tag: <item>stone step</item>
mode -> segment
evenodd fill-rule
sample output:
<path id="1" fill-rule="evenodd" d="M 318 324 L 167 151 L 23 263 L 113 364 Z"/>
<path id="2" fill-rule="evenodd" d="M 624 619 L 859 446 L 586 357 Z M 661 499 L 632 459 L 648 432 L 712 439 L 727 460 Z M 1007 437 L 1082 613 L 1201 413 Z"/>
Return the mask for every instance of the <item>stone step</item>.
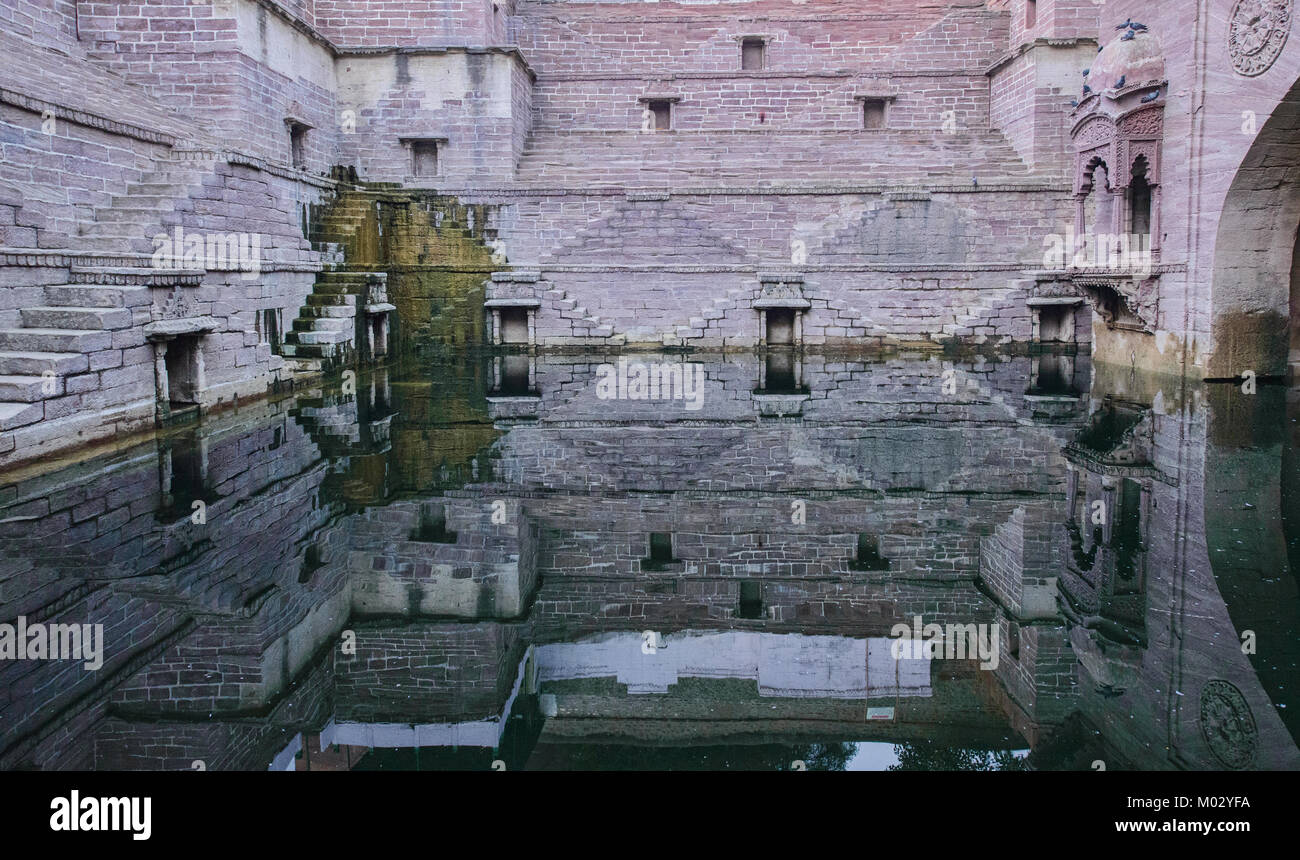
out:
<path id="1" fill-rule="evenodd" d="M 331 344 L 302 344 L 286 343 L 281 346 L 281 353 L 284 357 L 301 359 L 306 358 L 329 358 L 335 353 L 335 346 Z"/>
<path id="2" fill-rule="evenodd" d="M 63 394 L 63 380 L 56 376 L 50 378 L 54 388 L 46 393 L 46 380 L 45 376 L 27 375 L 0 375 L 0 401 L 34 403 L 50 397 L 55 397 Z"/>
<path id="3" fill-rule="evenodd" d="M 84 250 L 113 254 L 132 253 L 153 253 L 155 247 L 150 238 L 142 234 L 124 235 L 110 235 L 96 232 L 92 235 L 83 236 L 78 238 L 78 246 Z"/>
<path id="4" fill-rule="evenodd" d="M 20 310 L 21 323 L 24 328 L 46 329 L 101 330 L 113 330 L 129 327 L 132 323 L 132 312 L 124 308 L 80 307 L 59 306 L 26 308 Z"/>
<path id="5" fill-rule="evenodd" d="M 333 304 L 315 305 L 310 303 L 299 310 L 299 318 L 315 319 L 322 318 L 343 318 L 352 319 L 356 316 L 354 309 L 345 304 Z"/>
<path id="6" fill-rule="evenodd" d="M 0 375 L 38 375 L 51 371 L 60 376 L 84 372 L 88 370 L 89 364 L 87 356 L 79 353 L 39 352 L 29 351 L 2 351 L 0 355 Z"/>
<path id="7" fill-rule="evenodd" d="M 44 415 L 44 406 L 40 403 L 10 402 L 0 402 L 0 432 L 35 423 L 43 419 Z"/>
<path id="8" fill-rule="evenodd" d="M 330 330 L 314 331 L 294 331 L 286 333 L 286 341 L 301 345 L 318 345 L 342 343 L 351 339 L 351 332 Z"/>
<path id="9" fill-rule="evenodd" d="M 344 293 L 314 293 L 308 294 L 306 302 L 308 306 L 317 307 L 341 307 L 355 305 L 356 299 L 355 295 Z"/>
<path id="10" fill-rule="evenodd" d="M 332 270 L 320 272 L 317 276 L 316 283 L 346 283 L 351 285 L 358 284 L 364 284 L 371 275 L 371 273 L 365 272 L 354 272 Z"/>
<path id="11" fill-rule="evenodd" d="M 113 204 L 108 207 L 97 212 L 95 220 L 99 222 L 114 220 L 124 220 L 123 213 L 142 213 L 147 217 L 151 216 L 156 217 L 159 213 L 175 211 L 177 198 L 170 196 L 140 194 L 142 195 L 131 195 L 115 198 Z"/>
<path id="12" fill-rule="evenodd" d="M 65 353 L 72 352 L 84 353 L 98 351 L 110 348 L 112 343 L 112 334 L 108 331 L 60 329 L 56 328 L 23 328 L 0 330 L 0 351 Z"/>
<path id="13" fill-rule="evenodd" d="M 324 331 L 346 331 L 355 328 L 354 317 L 320 317 L 306 318 L 298 317 L 293 322 L 293 330 L 299 332 Z"/>
<path id="14" fill-rule="evenodd" d="M 152 196 L 173 198 L 186 192 L 189 183 L 184 183 L 169 181 L 155 181 L 151 180 L 137 183 L 132 183 L 127 186 L 126 197 L 145 196 Z"/>
<path id="15" fill-rule="evenodd" d="M 51 307 L 99 308 L 127 308 L 141 306 L 150 304 L 149 288 L 142 286 L 111 286 L 70 284 L 45 286 L 45 299 Z"/>

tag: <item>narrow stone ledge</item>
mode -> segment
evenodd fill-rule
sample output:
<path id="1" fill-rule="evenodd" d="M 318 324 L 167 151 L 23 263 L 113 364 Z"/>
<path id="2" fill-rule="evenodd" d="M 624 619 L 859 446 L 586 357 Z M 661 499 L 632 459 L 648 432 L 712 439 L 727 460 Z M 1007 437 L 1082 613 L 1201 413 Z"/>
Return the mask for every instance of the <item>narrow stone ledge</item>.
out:
<path id="1" fill-rule="evenodd" d="M 159 340 L 187 334 L 204 333 L 215 331 L 219 326 L 216 320 L 210 317 L 192 317 L 191 318 L 160 320 L 145 325 L 143 330 L 146 338 L 150 340 Z"/>
<path id="2" fill-rule="evenodd" d="M 511 282 L 522 283 L 534 283 L 541 280 L 541 272 L 538 270 L 520 270 L 516 271 L 497 271 L 491 273 L 491 281 L 498 283 L 507 283 Z"/>
<path id="3" fill-rule="evenodd" d="M 48 111 L 56 118 L 80 125 L 99 129 L 110 133 L 151 143 L 173 146 L 179 141 L 174 135 L 112 120 L 96 114 L 71 108 L 55 103 L 31 97 L 16 91 L 0 88 L 0 101 L 35 113 L 42 114 Z"/>
<path id="4" fill-rule="evenodd" d="M 630 202 L 640 202 L 667 201 L 672 197 L 671 192 L 665 190 L 661 191 L 627 191 L 625 195 L 625 199 Z"/>

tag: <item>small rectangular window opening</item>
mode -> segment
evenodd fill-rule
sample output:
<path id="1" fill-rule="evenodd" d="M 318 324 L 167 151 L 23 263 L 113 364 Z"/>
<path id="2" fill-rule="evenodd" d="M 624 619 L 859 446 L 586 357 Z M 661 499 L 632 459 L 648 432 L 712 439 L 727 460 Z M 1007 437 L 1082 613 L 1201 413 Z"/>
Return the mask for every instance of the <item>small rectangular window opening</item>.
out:
<path id="1" fill-rule="evenodd" d="M 651 533 L 649 541 L 649 558 L 653 561 L 663 563 L 673 561 L 672 548 L 672 537 L 670 533 Z"/>
<path id="2" fill-rule="evenodd" d="M 889 570 L 889 565 L 888 559 L 883 558 L 880 553 L 878 536 L 870 533 L 860 533 L 857 537 L 857 548 L 856 555 L 851 567 L 858 570 Z"/>
<path id="3" fill-rule="evenodd" d="M 529 344 L 529 309 L 525 307 L 509 307 L 500 309 L 501 344 Z"/>
<path id="4" fill-rule="evenodd" d="M 648 107 L 653 115 L 654 121 L 654 127 L 656 131 L 671 130 L 671 102 L 664 100 L 648 101 Z"/>
<path id="5" fill-rule="evenodd" d="M 306 137 L 308 130 L 308 126 L 298 123 L 289 123 L 291 158 L 292 165 L 296 169 L 306 169 Z"/>
<path id="6" fill-rule="evenodd" d="M 767 329 L 766 334 L 766 342 L 768 346 L 789 346 L 795 343 L 795 308 L 769 308 L 766 314 Z"/>
<path id="7" fill-rule="evenodd" d="M 412 146 L 412 175 L 419 177 L 434 176 L 438 175 L 438 143 L 434 141 L 413 141 Z"/>
<path id="8" fill-rule="evenodd" d="M 877 130 L 885 128 L 886 118 L 886 99 L 864 99 L 864 128 L 870 130 Z"/>
<path id="9" fill-rule="evenodd" d="M 278 351 L 281 345 L 281 328 L 282 310 L 277 308 L 268 308 L 263 310 L 261 322 L 261 341 L 270 345 L 273 351 Z"/>
<path id="10" fill-rule="evenodd" d="M 457 543 L 457 533 L 447 529 L 445 505 L 440 503 L 429 503 L 421 506 L 418 523 L 408 539 L 415 542 L 436 543 Z"/>
<path id="11" fill-rule="evenodd" d="M 741 69 L 748 71 L 758 71 L 764 68 L 764 57 L 765 45 L 764 40 L 757 38 L 747 38 L 742 40 L 742 56 Z"/>
<path id="12" fill-rule="evenodd" d="M 748 619 L 763 618 L 762 582 L 740 582 L 740 592 L 738 617 Z"/>

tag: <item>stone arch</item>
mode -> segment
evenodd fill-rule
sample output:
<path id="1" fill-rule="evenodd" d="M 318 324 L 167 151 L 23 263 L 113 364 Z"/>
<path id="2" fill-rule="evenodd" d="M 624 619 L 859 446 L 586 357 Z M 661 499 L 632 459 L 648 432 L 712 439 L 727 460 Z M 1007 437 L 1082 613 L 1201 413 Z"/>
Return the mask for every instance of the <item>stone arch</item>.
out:
<path id="1" fill-rule="evenodd" d="M 1211 325 L 1213 349 L 1207 367 L 1207 378 L 1236 378 L 1249 369 L 1260 376 L 1279 376 L 1294 368 L 1299 357 L 1291 354 L 1293 345 L 1300 347 L 1295 309 L 1298 305 L 1300 266 L 1296 266 L 1297 230 L 1300 226 L 1300 80 L 1296 81 L 1258 132 L 1233 175 L 1218 222 L 1211 282 Z"/>
<path id="2" fill-rule="evenodd" d="M 1083 220 L 1075 227 L 1080 235 L 1094 235 L 1100 233 L 1109 233 L 1112 225 L 1112 209 L 1115 190 L 1111 175 L 1111 167 L 1102 155 L 1095 155 L 1085 165 L 1080 175 L 1079 210 Z"/>

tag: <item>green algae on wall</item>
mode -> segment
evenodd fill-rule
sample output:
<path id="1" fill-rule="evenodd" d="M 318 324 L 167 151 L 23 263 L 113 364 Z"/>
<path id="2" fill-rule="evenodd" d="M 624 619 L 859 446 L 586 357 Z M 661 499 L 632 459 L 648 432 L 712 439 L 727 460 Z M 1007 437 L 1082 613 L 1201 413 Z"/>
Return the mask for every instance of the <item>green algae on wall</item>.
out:
<path id="1" fill-rule="evenodd" d="M 505 268 L 504 261 L 493 262 L 493 251 L 487 244 L 494 232 L 487 227 L 489 207 L 482 205 L 466 206 L 453 197 L 425 192 L 407 192 L 390 185 L 374 183 L 341 192 L 333 205 L 313 214 L 312 241 L 323 250 L 333 245 L 344 261 L 335 271 L 383 273 L 387 274 L 387 300 L 397 307 L 390 329 L 390 354 L 409 353 L 430 346 L 470 346 L 487 344 L 484 308 L 486 285 L 493 271 Z M 318 286 L 329 279 L 322 273 Z"/>

